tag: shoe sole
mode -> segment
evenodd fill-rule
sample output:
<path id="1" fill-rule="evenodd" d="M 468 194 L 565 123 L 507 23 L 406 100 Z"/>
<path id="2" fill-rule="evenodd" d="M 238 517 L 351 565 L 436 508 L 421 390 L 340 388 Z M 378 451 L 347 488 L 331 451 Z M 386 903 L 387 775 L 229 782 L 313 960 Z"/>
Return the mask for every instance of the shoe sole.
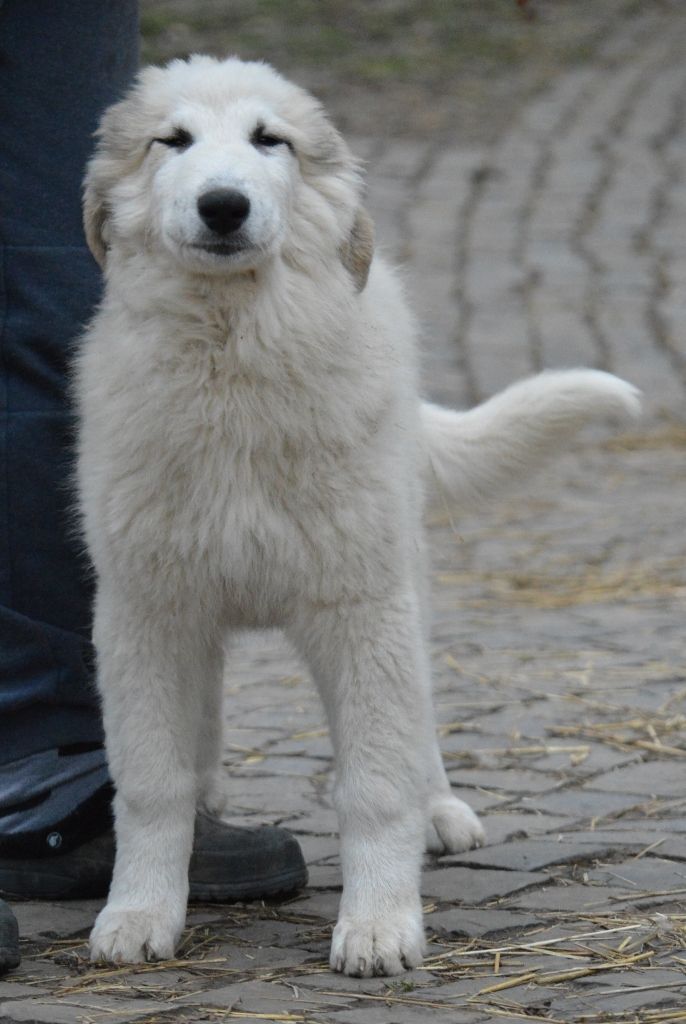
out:
<path id="1" fill-rule="evenodd" d="M 31 872 L 26 870 L 30 862 L 26 861 L 18 868 L 0 870 L 0 896 L 11 899 L 50 901 L 103 898 L 107 896 L 109 883 L 95 882 L 90 885 L 79 884 L 75 879 L 57 875 L 48 875 L 43 872 Z M 226 903 L 242 901 L 247 902 L 287 894 L 305 887 L 308 880 L 307 868 L 301 868 L 263 879 L 254 879 L 235 884 L 222 883 L 191 883 L 189 900 L 193 902 Z"/>

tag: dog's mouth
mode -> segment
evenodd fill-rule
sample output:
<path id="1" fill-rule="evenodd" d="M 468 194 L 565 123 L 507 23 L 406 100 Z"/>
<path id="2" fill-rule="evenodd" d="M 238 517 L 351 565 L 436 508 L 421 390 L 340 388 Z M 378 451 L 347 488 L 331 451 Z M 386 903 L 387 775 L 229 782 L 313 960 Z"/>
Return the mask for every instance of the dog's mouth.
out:
<path id="1" fill-rule="evenodd" d="M 248 251 L 253 249 L 254 247 L 242 241 L 235 240 L 231 241 L 222 240 L 224 241 L 210 242 L 212 241 L 194 243 L 190 246 L 193 250 L 209 254 L 219 258 L 227 258 L 244 254 Z"/>

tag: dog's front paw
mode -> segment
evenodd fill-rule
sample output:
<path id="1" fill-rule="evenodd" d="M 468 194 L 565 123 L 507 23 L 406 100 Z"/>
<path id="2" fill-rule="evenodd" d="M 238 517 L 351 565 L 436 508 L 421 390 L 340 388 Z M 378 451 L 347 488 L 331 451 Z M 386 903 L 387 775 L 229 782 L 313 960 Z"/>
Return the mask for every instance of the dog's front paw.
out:
<path id="1" fill-rule="evenodd" d="M 390 915 L 381 919 L 364 920 L 340 919 L 334 930 L 331 949 L 330 964 L 333 970 L 355 977 L 369 977 L 379 975 L 396 975 L 421 964 L 425 947 L 425 940 L 421 912 L 409 912 L 402 914 Z"/>
<path id="2" fill-rule="evenodd" d="M 90 937 L 90 960 L 102 960 L 118 963 L 130 963 L 172 959 L 183 925 L 170 914 L 156 908 L 118 908 L 107 905 L 99 914 Z"/>
<path id="3" fill-rule="evenodd" d="M 450 794 L 442 794 L 431 799 L 427 818 L 426 847 L 428 851 L 438 854 L 463 852 L 471 848 L 483 845 L 485 838 L 484 830 L 477 816 L 467 804 Z"/>

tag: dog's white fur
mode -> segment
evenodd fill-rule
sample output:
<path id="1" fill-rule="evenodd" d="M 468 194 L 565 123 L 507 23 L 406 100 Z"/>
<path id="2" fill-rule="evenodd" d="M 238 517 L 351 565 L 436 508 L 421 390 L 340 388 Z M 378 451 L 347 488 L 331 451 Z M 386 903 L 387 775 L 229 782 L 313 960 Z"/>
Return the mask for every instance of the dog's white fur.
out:
<path id="1" fill-rule="evenodd" d="M 117 857 L 109 899 L 91 934 L 92 957 L 126 961 L 171 957 L 184 923 L 195 809 L 217 803 L 223 646 L 232 627 L 282 626 L 312 670 L 327 712 L 337 761 L 335 800 L 340 820 L 343 893 L 331 951 L 331 966 L 348 974 L 395 973 L 419 963 L 425 946 L 418 883 L 423 850 L 458 851 L 482 842 L 483 832 L 474 812 L 452 795 L 437 746 L 431 708 L 421 517 L 426 487 L 433 485 L 465 505 L 477 504 L 563 446 L 572 433 L 591 418 L 636 411 L 636 390 L 608 374 L 588 370 L 548 373 L 516 385 L 473 411 L 457 413 L 419 402 L 413 321 L 397 278 L 381 259 L 371 259 L 369 223 L 360 206 L 361 181 L 355 161 L 315 100 L 265 65 L 197 58 L 144 72 L 129 96 L 105 114 L 86 181 L 85 216 L 89 244 L 106 270 L 106 296 L 82 343 L 75 370 L 80 426 L 78 478 L 84 529 L 98 580 L 94 631 L 109 761 L 116 788 Z M 215 188 L 238 188 L 250 199 L 250 213 L 232 252 L 216 248 L 197 212 L 198 195 Z M 287 142 L 267 146 L 256 143 L 256 127 Z M 192 145 L 168 144 L 179 127 L 190 133 Z"/>

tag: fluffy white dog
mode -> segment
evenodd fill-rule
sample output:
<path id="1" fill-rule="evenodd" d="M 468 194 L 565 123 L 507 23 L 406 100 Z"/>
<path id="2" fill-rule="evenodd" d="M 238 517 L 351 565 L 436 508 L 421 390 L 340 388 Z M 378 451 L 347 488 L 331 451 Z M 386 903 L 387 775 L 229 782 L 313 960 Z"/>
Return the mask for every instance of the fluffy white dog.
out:
<path id="1" fill-rule="evenodd" d="M 475 410 L 458 414 L 419 401 L 414 324 L 397 278 L 379 258 L 372 261 L 371 225 L 361 206 L 361 180 L 355 160 L 314 99 L 263 64 L 197 57 L 144 71 L 128 97 L 105 113 L 85 185 L 85 220 L 89 244 L 106 272 L 106 296 L 80 346 L 75 387 L 81 418 L 78 476 L 83 523 L 98 582 L 94 632 L 110 768 L 116 787 L 117 855 L 110 895 L 91 936 L 92 957 L 126 961 L 171 957 L 185 921 L 188 865 L 197 804 L 217 806 L 223 649 L 232 627 L 283 627 L 312 671 L 328 715 L 337 764 L 335 800 L 340 822 L 343 893 L 331 951 L 331 966 L 350 975 L 394 974 L 419 963 L 425 946 L 418 882 L 423 850 L 460 851 L 483 841 L 482 828 L 470 808 L 452 795 L 435 738 L 429 671 L 422 520 L 425 491 L 435 484 L 463 504 L 479 502 L 565 444 L 572 432 L 593 417 L 636 411 L 636 390 L 613 376 L 590 370 L 549 373 L 518 384 Z"/>

